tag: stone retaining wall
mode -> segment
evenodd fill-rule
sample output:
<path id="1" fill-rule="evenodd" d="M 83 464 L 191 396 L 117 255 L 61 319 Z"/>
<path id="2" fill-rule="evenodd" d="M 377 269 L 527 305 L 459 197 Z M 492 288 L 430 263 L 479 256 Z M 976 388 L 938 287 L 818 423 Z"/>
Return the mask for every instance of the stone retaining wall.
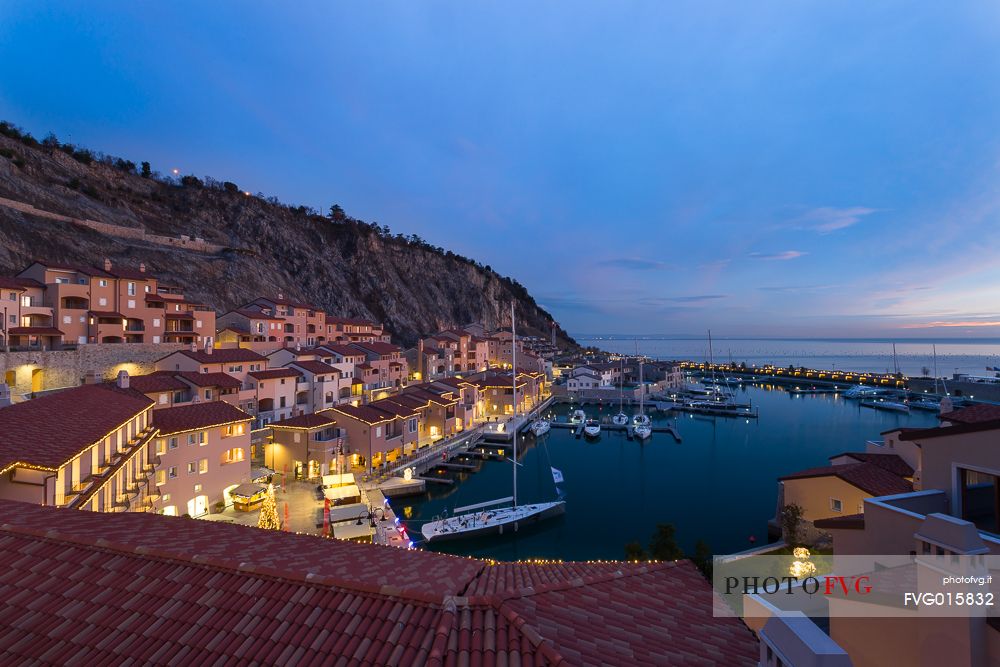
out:
<path id="1" fill-rule="evenodd" d="M 103 344 L 81 345 L 77 350 L 33 351 L 0 353 L 0 376 L 11 385 L 15 400 L 20 400 L 34 388 L 45 391 L 80 385 L 88 371 L 96 372 L 105 379 L 114 379 L 119 371 L 124 369 L 131 375 L 140 375 L 155 371 L 155 361 L 177 350 L 188 349 L 189 345 L 172 343 L 168 344 Z"/>

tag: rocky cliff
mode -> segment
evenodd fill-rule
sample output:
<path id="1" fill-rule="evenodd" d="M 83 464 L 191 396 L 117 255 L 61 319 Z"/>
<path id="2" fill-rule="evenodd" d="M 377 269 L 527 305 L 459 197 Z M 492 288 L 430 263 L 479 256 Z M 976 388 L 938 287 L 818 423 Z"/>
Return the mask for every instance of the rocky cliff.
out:
<path id="1" fill-rule="evenodd" d="M 509 304 L 514 300 L 520 332 L 548 336 L 553 320 L 520 284 L 475 261 L 429 245 L 416 236 L 392 235 L 385 229 L 352 218 L 336 207 L 327 215 L 240 190 L 237 184 L 193 177 L 161 177 L 148 167 L 59 142 L 51 136 L 40 142 L 8 123 L 0 123 L 0 196 L 55 215 L 46 216 L 0 204 L 0 273 L 12 274 L 36 259 L 98 266 L 106 257 L 119 266 L 145 264 L 163 283 L 180 286 L 192 298 L 210 304 L 221 312 L 260 296 L 279 293 L 315 304 L 336 315 L 368 317 L 383 322 L 400 342 L 410 345 L 420 336 L 448 327 L 482 320 L 488 327 L 509 325 Z M 556 333 L 563 342 L 572 342 L 560 326 Z M 190 237 L 190 247 L 181 247 L 180 237 Z"/>

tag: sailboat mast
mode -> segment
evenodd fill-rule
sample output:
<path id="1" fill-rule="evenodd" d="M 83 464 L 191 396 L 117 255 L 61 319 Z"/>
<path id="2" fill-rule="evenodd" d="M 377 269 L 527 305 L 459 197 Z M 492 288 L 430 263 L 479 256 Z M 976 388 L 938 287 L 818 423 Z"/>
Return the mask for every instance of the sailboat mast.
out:
<path id="1" fill-rule="evenodd" d="M 934 371 L 934 381 L 933 390 L 936 395 L 938 392 L 938 373 L 936 353 L 936 344 L 932 344 L 933 363 Z"/>
<path id="2" fill-rule="evenodd" d="M 513 419 L 512 418 L 513 429 L 513 506 L 517 507 L 517 434 L 518 430 L 516 421 L 517 415 L 516 369 L 516 338 L 515 315 L 514 303 L 512 301 L 511 306 L 512 357 L 512 386 L 513 392 L 512 399 Z"/>

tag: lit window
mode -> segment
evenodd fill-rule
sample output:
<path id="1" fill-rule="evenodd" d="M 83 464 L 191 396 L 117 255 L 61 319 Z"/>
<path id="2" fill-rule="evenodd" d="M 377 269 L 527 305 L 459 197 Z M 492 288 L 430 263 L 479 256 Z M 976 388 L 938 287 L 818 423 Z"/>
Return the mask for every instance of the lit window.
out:
<path id="1" fill-rule="evenodd" d="M 208 458 L 204 458 L 199 460 L 199 474 L 204 474 L 208 472 Z"/>
<path id="2" fill-rule="evenodd" d="M 197 470 L 197 462 L 189 462 L 187 465 L 187 471 L 188 475 L 195 474 Z"/>
<path id="3" fill-rule="evenodd" d="M 129 296 L 135 296 L 136 292 L 135 283 L 131 282 L 127 283 L 127 292 Z"/>

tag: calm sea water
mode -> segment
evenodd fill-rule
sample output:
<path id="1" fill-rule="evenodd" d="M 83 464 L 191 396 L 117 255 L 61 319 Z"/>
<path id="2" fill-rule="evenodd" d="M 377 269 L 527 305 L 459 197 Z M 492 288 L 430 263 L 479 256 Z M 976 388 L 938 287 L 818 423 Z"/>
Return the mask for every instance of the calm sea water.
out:
<path id="1" fill-rule="evenodd" d="M 732 361 L 759 365 L 770 363 L 781 366 L 794 365 L 821 369 L 884 372 L 894 370 L 893 341 L 886 339 L 741 339 L 713 338 L 713 358 L 718 363 Z M 1000 366 L 1000 339 L 980 339 L 970 340 L 945 339 L 934 341 L 929 340 L 896 342 L 896 362 L 903 374 L 920 376 L 924 367 L 933 372 L 934 362 L 932 344 L 936 344 L 938 377 L 949 377 L 956 372 L 987 375 L 986 367 Z M 634 353 L 637 344 L 640 352 L 653 358 L 702 361 L 709 359 L 707 338 L 682 339 L 659 337 L 599 336 L 581 336 L 576 339 L 580 344 L 620 353 Z"/>
<path id="2" fill-rule="evenodd" d="M 434 550 L 506 560 L 533 558 L 588 559 L 621 559 L 626 542 L 637 540 L 647 543 L 657 523 L 674 523 L 680 547 L 691 551 L 697 539 L 704 539 L 716 553 L 729 553 L 749 548 L 752 534 L 760 545 L 766 542 L 766 523 L 775 513 L 778 476 L 804 468 L 828 464 L 828 456 L 850 450 L 862 450 L 866 439 L 879 439 L 882 431 L 901 426 L 931 426 L 937 422 L 933 413 L 900 414 L 875 411 L 833 395 L 792 395 L 784 391 L 751 387 L 740 390 L 739 397 L 759 407 L 760 420 L 654 414 L 654 422 L 676 421 L 683 443 L 658 432 L 645 444 L 627 440 L 623 434 L 603 432 L 599 441 L 578 440 L 567 430 L 553 429 L 537 443 L 530 435 L 525 436 L 519 472 L 519 501 L 528 502 L 555 499 L 550 465 L 562 470 L 566 481 L 560 485 L 567 503 L 566 515 L 510 537 L 495 537 L 433 545 Z M 512 465 L 508 462 L 481 462 L 479 472 L 459 475 L 460 483 L 446 491 L 439 487 L 416 499 L 397 499 L 393 505 L 408 522 L 412 533 L 418 536 L 420 523 L 448 509 L 510 495 Z M 617 412 L 617 404 L 598 411 L 597 406 L 586 406 L 587 412 L 599 416 Z M 564 419 L 569 406 L 555 406 L 554 412 Z"/>

